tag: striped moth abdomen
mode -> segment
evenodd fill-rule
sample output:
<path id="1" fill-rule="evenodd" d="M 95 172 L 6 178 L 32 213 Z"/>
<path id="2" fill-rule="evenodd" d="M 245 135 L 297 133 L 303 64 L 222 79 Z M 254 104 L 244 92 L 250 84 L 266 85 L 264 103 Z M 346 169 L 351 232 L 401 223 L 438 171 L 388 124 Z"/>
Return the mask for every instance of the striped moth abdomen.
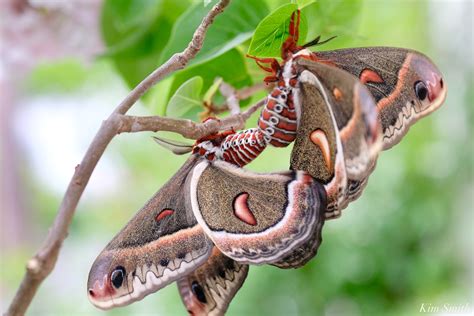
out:
<path id="1" fill-rule="evenodd" d="M 199 140 L 193 149 L 193 153 L 200 155 L 210 161 L 218 160 L 222 160 L 238 166 L 242 167 L 254 160 L 267 146 L 267 141 L 263 132 L 258 128 L 252 128 L 236 132 L 230 131 L 219 134 L 215 137 L 211 137 L 201 140 Z"/>
<path id="2" fill-rule="evenodd" d="M 294 104 L 292 90 L 287 88 L 285 85 L 277 85 L 268 96 L 264 108 L 262 109 L 260 117 L 258 121 L 258 126 L 264 133 L 268 142 L 275 147 L 285 147 L 292 143 L 296 137 L 297 123 L 297 115 Z"/>

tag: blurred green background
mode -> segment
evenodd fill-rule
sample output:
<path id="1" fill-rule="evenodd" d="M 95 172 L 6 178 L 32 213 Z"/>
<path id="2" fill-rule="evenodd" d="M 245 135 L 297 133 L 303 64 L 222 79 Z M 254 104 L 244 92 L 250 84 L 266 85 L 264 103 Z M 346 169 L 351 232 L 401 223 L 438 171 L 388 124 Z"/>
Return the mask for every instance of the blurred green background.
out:
<path id="1" fill-rule="evenodd" d="M 417 315 L 422 306 L 440 306 L 439 314 L 443 314 L 443 303 L 450 306 L 473 305 L 473 148 L 472 137 L 474 86 L 473 78 L 472 1 L 336 1 L 323 0 L 306 8 L 309 40 L 318 34 L 340 36 L 318 50 L 360 46 L 395 46 L 412 48 L 427 54 L 441 69 L 448 87 L 448 98 L 441 109 L 416 124 L 399 145 L 381 154 L 376 168 L 362 197 L 350 205 L 339 219 L 327 222 L 323 232 L 323 243 L 316 258 L 299 270 L 280 270 L 271 266 L 251 267 L 248 278 L 230 306 L 228 315 Z M 101 122 L 125 96 L 129 89 L 164 58 L 188 41 L 176 31 L 190 32 L 179 23 L 193 19 L 189 1 L 83 1 L 78 0 L 61 4 L 54 1 L 19 9 L 4 2 L 4 29 L 1 81 L 5 94 L 2 114 L 1 261 L 0 302 L 2 311 L 6 310 L 23 275 L 25 262 L 40 245 L 53 219 L 69 179 Z M 114 139 L 99 163 L 82 198 L 55 270 L 40 288 L 29 310 L 29 315 L 125 315 L 136 314 L 181 315 L 186 313 L 174 284 L 129 306 L 102 313 L 88 302 L 86 292 L 87 273 L 97 254 L 157 189 L 167 181 L 185 160 L 157 146 L 151 139 L 152 133 L 122 134 Z M 288 1 L 267 1 L 251 4 L 262 7 L 250 17 L 244 16 L 236 48 L 220 56 L 242 56 L 241 70 L 211 66 L 213 51 L 201 58 L 188 74 L 178 74 L 156 87 L 130 113 L 137 115 L 161 114 L 173 88 L 191 75 L 203 75 L 205 79 L 219 75 L 239 87 L 260 82 L 264 75 L 251 61 L 243 58 L 249 44 L 252 23 Z M 256 171 L 287 170 L 290 149 L 269 149 L 247 167 Z M 244 8 L 253 1 L 232 0 Z M 256 114 L 246 125 L 253 128 L 257 118 Z M 228 32 L 224 25 L 213 33 Z"/>

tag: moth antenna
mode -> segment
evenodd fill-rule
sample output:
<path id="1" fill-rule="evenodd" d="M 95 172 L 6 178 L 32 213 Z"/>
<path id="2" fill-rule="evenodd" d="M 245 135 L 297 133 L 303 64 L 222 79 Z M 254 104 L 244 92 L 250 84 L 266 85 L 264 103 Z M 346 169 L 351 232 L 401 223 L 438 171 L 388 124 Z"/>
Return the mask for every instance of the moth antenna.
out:
<path id="1" fill-rule="evenodd" d="M 302 47 L 306 48 L 309 47 L 313 46 L 318 45 L 319 42 L 321 37 L 319 34 L 316 38 L 309 42 L 303 45 Z"/>
<path id="2" fill-rule="evenodd" d="M 295 53 L 303 48 L 297 45 L 299 38 L 300 15 L 300 10 L 295 10 L 297 11 L 293 12 L 290 18 L 289 29 L 289 35 L 281 47 L 281 56 L 283 60 L 286 60 L 290 54 Z"/>
<path id="3" fill-rule="evenodd" d="M 250 58 L 255 60 L 257 65 L 262 69 L 267 72 L 273 73 L 275 71 L 271 68 L 273 67 L 268 67 L 261 64 L 263 63 L 266 63 L 271 65 L 272 66 L 276 61 L 277 65 L 278 63 L 275 58 L 261 58 L 247 54 L 246 53 L 246 57 Z"/>
<path id="4" fill-rule="evenodd" d="M 181 155 L 189 153 L 192 151 L 193 147 L 192 145 L 186 144 L 178 141 L 166 139 L 164 138 L 153 136 L 153 138 L 156 142 L 157 143 L 164 148 L 169 150 L 175 154 L 177 155 Z"/>
<path id="5" fill-rule="evenodd" d="M 317 45 L 322 45 L 336 38 L 338 36 L 336 35 L 334 36 L 333 36 L 325 40 L 318 43 Z"/>
<path id="6" fill-rule="evenodd" d="M 294 40 L 296 46 L 299 39 L 299 35 L 300 19 L 300 10 L 297 10 L 296 26 L 294 36 Z"/>
<path id="7" fill-rule="evenodd" d="M 326 43 L 337 37 L 338 36 L 333 36 L 323 41 L 320 41 L 321 36 L 319 35 L 313 40 L 301 46 L 305 48 L 313 46 L 318 46 Z"/>

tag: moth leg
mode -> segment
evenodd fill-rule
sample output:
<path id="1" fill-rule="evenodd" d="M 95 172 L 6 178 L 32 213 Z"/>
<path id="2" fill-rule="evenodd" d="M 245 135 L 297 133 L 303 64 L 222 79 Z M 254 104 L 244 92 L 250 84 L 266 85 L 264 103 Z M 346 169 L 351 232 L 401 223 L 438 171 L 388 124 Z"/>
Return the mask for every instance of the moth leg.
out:
<path id="1" fill-rule="evenodd" d="M 300 15 L 300 10 L 297 10 L 297 11 L 293 13 L 291 17 L 289 29 L 290 33 L 291 34 L 289 35 L 293 37 L 295 44 L 299 39 L 299 35 Z M 296 23 L 295 20 L 295 15 L 296 17 Z"/>
<path id="2" fill-rule="evenodd" d="M 257 65 L 262 69 L 267 72 L 271 73 L 272 75 L 265 77 L 264 80 L 266 83 L 277 82 L 281 74 L 281 67 L 277 60 L 274 58 L 261 58 L 253 56 L 247 54 L 247 58 L 248 57 L 255 60 Z M 270 64 L 270 67 L 262 65 L 262 63 L 266 64 Z"/>
<path id="3" fill-rule="evenodd" d="M 299 38 L 300 13 L 299 9 L 297 11 L 293 13 L 290 20 L 289 31 L 289 36 L 283 44 L 281 50 L 281 55 L 284 60 L 288 59 L 292 55 L 303 48 L 297 45 Z"/>

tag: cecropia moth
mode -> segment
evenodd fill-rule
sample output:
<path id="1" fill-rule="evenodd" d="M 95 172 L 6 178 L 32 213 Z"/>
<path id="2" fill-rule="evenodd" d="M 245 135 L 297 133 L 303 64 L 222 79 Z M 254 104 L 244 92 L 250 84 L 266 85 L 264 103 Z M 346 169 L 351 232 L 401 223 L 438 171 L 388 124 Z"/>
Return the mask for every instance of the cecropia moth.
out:
<path id="1" fill-rule="evenodd" d="M 318 43 L 319 38 L 306 45 L 298 46 L 299 10 L 290 21 L 290 36 L 282 46 L 282 62 L 268 58 L 254 58 L 261 67 L 272 73 L 264 81 L 276 83 L 265 103 L 257 127 L 239 132 L 218 133 L 199 140 L 193 147 L 179 146 L 172 151 L 180 154 L 194 152 L 185 164 L 151 199 L 103 250 L 92 266 L 88 282 L 88 295 L 93 304 L 102 309 L 129 304 L 176 281 L 184 304 L 192 315 L 222 315 L 246 278 L 250 264 L 270 264 L 282 268 L 299 268 L 314 257 L 321 243 L 321 232 L 325 219 L 337 218 L 349 202 L 360 196 L 380 152 L 397 144 L 415 122 L 438 108 L 446 97 L 446 86 L 438 69 L 425 55 L 408 49 L 383 47 L 357 48 L 312 53 L 307 47 Z M 294 142 L 288 172 L 258 174 L 240 168 L 257 157 L 269 145 L 284 147 Z M 159 139 L 167 148 L 173 145 Z"/>

